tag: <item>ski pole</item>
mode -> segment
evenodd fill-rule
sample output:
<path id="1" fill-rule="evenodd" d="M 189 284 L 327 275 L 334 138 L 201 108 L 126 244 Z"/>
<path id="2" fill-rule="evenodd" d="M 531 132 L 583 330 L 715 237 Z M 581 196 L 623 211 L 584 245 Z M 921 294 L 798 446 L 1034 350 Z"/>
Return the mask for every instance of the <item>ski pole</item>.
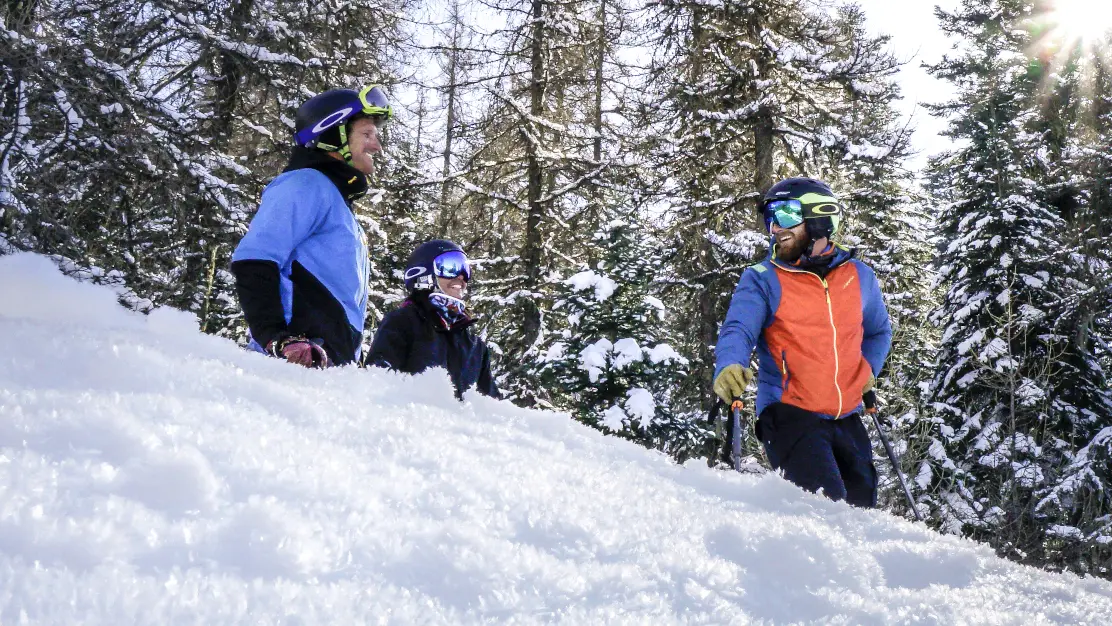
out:
<path id="1" fill-rule="evenodd" d="M 900 467 L 893 449 L 881 426 L 876 405 L 876 395 L 874 391 L 870 390 L 863 395 L 863 400 L 867 411 L 872 417 L 877 431 L 895 471 L 913 513 L 918 521 L 922 522 L 923 520 L 917 509 L 913 498 Z"/>
<path id="2" fill-rule="evenodd" d="M 742 419 L 741 415 L 743 407 L 743 403 L 741 399 L 735 396 L 731 404 L 731 414 L 732 428 L 731 447 L 733 464 L 735 471 L 741 472 L 741 441 Z"/>

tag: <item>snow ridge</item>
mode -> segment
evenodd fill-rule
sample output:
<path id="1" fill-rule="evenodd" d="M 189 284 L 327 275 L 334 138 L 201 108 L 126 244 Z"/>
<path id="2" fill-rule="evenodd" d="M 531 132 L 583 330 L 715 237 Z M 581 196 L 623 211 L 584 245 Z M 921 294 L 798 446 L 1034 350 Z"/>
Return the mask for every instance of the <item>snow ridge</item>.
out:
<path id="1" fill-rule="evenodd" d="M 18 347 L 0 355 L 0 624 L 479 624 L 744 624 L 749 622 L 987 624 L 1112 623 L 1112 583 L 1035 570 L 996 558 L 988 549 L 876 511 L 858 511 L 800 491 L 774 475 L 755 477 L 674 464 L 661 455 L 579 425 L 564 414 L 524 410 L 474 394 L 457 403 L 443 371 L 411 377 L 352 368 L 312 372 L 244 351 L 224 340 L 198 334 L 193 316 L 161 308 L 144 317 L 116 306 L 113 291 L 67 279 L 44 257 L 21 254 L 0 257 L 0 331 Z"/>

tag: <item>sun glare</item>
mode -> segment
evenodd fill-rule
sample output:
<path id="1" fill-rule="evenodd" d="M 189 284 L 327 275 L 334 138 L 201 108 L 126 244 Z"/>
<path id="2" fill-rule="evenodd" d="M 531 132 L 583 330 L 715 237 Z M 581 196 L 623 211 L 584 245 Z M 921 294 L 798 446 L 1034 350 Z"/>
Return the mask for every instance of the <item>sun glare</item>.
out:
<path id="1" fill-rule="evenodd" d="M 1103 40 L 1112 30 L 1112 3 L 1108 0 L 1054 0 L 1054 8 L 1050 16 L 1050 21 L 1054 26 L 1056 31 L 1062 36 L 1092 44 Z"/>

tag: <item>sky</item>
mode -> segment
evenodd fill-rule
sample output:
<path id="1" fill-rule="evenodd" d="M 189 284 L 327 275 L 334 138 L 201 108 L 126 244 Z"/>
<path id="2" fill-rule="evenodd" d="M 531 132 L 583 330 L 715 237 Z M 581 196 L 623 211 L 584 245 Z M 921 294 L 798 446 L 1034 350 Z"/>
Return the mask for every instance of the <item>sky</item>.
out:
<path id="1" fill-rule="evenodd" d="M 748 475 L 709 469 L 700 460 L 679 466 L 663 455 L 585 427 L 563 413 L 532 411 L 471 393 L 458 403 L 446 374 L 438 370 L 415 376 L 352 367 L 313 371 L 243 350 L 226 339 L 200 334 L 193 315 L 161 307 L 145 317 L 118 307 L 114 291 L 65 278 L 46 257 L 25 253 L 0 256 L 0 333 L 9 344 L 0 355 L 0 624 L 164 625 L 493 624 L 635 625 L 788 623 L 841 624 L 1112 624 L 1112 582 L 1048 573 L 1000 559 L 988 548 L 879 511 L 859 510 L 801 491 L 774 474 Z"/>
<path id="2" fill-rule="evenodd" d="M 935 63 L 951 48 L 951 40 L 940 30 L 933 8 L 938 6 L 951 11 L 959 4 L 958 0 L 856 0 L 865 12 L 868 26 L 874 34 L 886 34 L 891 36 L 890 49 L 900 61 L 906 61 L 898 77 L 904 98 L 900 108 L 905 116 L 909 117 L 916 128 L 912 144 L 919 153 L 911 162 L 911 168 L 917 172 L 926 165 L 926 158 L 947 148 L 951 141 L 939 134 L 945 129 L 945 122 L 930 116 L 921 104 L 945 101 L 953 91 L 948 82 L 935 79 L 921 67 L 923 63 Z"/>

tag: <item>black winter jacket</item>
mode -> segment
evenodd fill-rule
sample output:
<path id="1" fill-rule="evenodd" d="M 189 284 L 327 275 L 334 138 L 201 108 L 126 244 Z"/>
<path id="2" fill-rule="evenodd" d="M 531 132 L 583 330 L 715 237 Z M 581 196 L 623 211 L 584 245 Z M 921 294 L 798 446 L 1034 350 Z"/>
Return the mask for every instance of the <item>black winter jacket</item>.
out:
<path id="1" fill-rule="evenodd" d="M 491 372 L 489 350 L 483 341 L 471 332 L 470 327 L 475 320 L 466 319 L 449 328 L 424 295 L 419 292 L 384 317 L 377 330 L 365 362 L 366 366 L 377 366 L 415 375 L 431 367 L 442 367 L 447 370 L 455 387 L 456 397 L 462 397 L 462 392 L 474 385 L 480 393 L 496 398 L 501 397 Z"/>

